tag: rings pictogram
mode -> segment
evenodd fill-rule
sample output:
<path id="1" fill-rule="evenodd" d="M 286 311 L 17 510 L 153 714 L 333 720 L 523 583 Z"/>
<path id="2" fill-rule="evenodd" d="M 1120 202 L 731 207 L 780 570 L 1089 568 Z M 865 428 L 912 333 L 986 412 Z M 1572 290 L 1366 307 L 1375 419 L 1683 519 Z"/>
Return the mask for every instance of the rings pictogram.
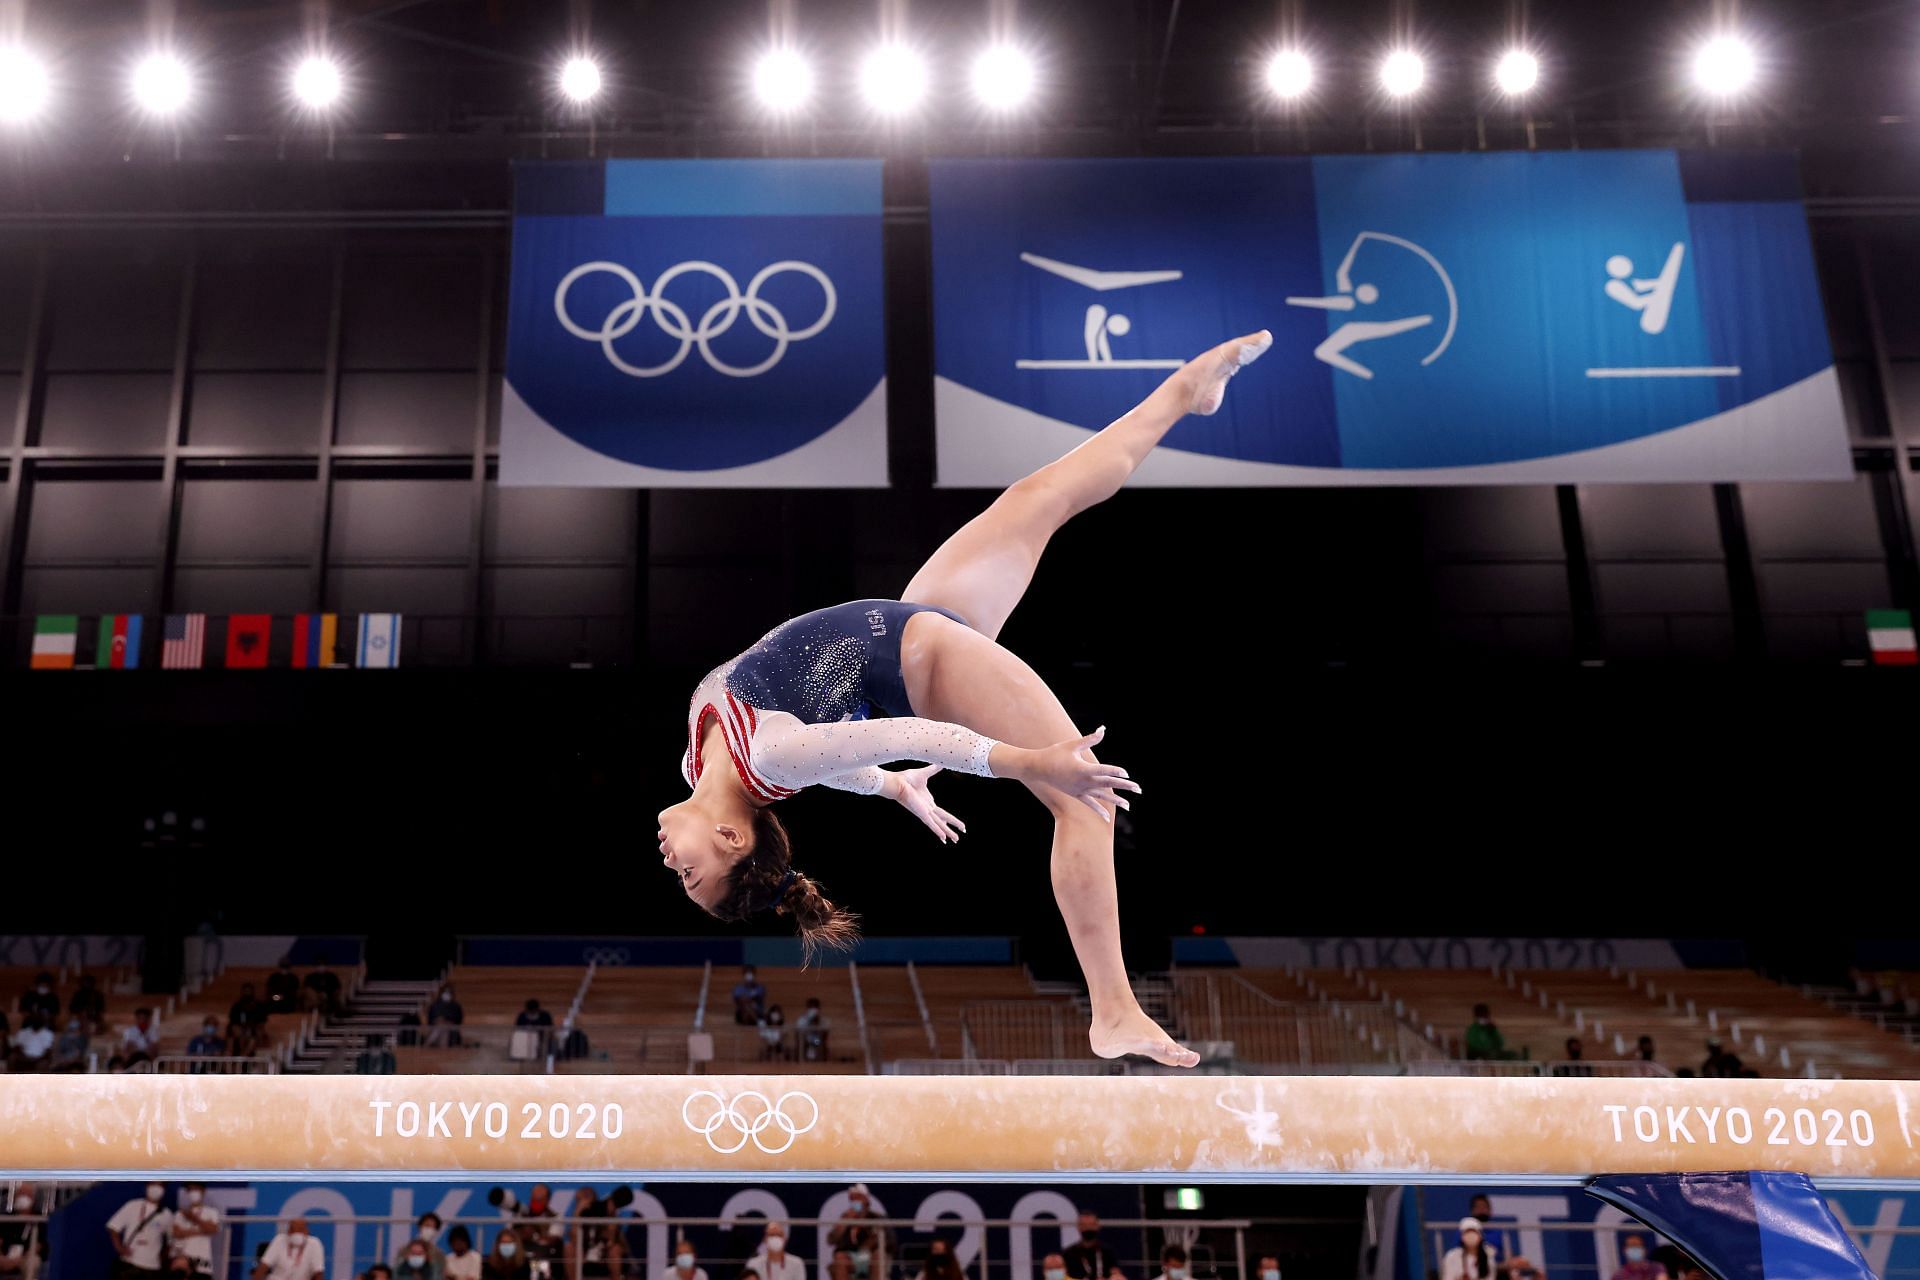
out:
<path id="1" fill-rule="evenodd" d="M 580 339 L 598 342 L 610 363 L 624 374 L 642 378 L 659 377 L 677 368 L 696 345 L 710 368 L 732 377 L 752 377 L 764 373 L 780 361 L 791 343 L 814 337 L 830 323 L 837 309 L 837 292 L 825 272 L 809 263 L 786 259 L 767 266 L 754 275 L 743 293 L 730 273 L 708 261 L 685 261 L 663 271 L 649 291 L 637 275 L 622 265 L 606 261 L 587 262 L 573 269 L 560 281 L 554 296 L 554 310 L 564 329 Z M 786 271 L 800 272 L 818 283 L 824 297 L 820 316 L 806 328 L 792 329 L 780 309 L 759 296 L 759 290 L 773 276 Z M 567 311 L 567 294 L 575 282 L 585 276 L 600 273 L 612 274 L 628 287 L 633 296 L 615 306 L 596 329 L 577 323 Z M 755 365 L 730 365 L 714 354 L 710 340 L 730 330 L 743 310 L 752 326 L 775 343 L 772 353 Z M 664 363 L 638 367 L 619 356 L 613 343 L 633 331 L 650 312 L 661 330 L 681 345 Z M 707 308 L 695 326 L 684 309 L 664 296 L 672 281 L 692 271 L 717 278 L 727 295 Z"/>
<path id="2" fill-rule="evenodd" d="M 812 1131 L 821 1116 L 818 1104 L 808 1093 L 790 1090 L 771 1101 L 762 1093 L 752 1090 L 742 1091 L 730 1100 L 717 1091 L 697 1090 L 683 1102 L 683 1119 L 689 1128 L 703 1136 L 712 1150 L 723 1155 L 739 1152 L 750 1142 L 765 1154 L 779 1154 L 789 1149 L 799 1135 Z M 804 1125 L 785 1110 L 790 1100 L 801 1100 L 809 1110 Z M 692 1108 L 700 1102 L 705 1116 L 697 1121 Z M 770 1129 L 775 1130 L 775 1146 L 762 1136 Z"/>

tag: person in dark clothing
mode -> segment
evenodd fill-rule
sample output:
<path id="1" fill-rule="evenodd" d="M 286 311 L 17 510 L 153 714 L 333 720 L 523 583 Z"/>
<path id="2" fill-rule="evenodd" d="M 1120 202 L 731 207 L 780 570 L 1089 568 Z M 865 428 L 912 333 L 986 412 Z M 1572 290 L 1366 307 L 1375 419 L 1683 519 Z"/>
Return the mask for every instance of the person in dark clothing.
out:
<path id="1" fill-rule="evenodd" d="M 1117 1264 L 1117 1258 L 1100 1240 L 1098 1217 L 1091 1213 L 1081 1213 L 1078 1220 L 1079 1241 L 1061 1251 L 1070 1280 L 1104 1280 Z"/>
<path id="2" fill-rule="evenodd" d="M 1740 1075 L 1743 1065 L 1738 1056 L 1725 1050 L 1717 1037 L 1707 1039 L 1706 1045 L 1708 1053 L 1698 1073 L 1703 1078 L 1734 1078 Z"/>
<path id="3" fill-rule="evenodd" d="M 464 1021 L 464 1009 L 455 998 L 452 986 L 442 986 L 437 999 L 426 1010 L 427 1025 L 430 1029 L 426 1042 L 431 1045 L 438 1044 L 457 1046 L 462 1044 L 461 1027 Z"/>
<path id="4" fill-rule="evenodd" d="M 57 1023 L 61 1008 L 60 998 L 54 990 L 52 973 L 42 971 L 35 977 L 34 985 L 19 999 L 19 1010 L 23 1017 L 38 1013 L 48 1024 Z"/>
<path id="5" fill-rule="evenodd" d="M 483 1280 L 531 1280 L 531 1263 L 528 1250 L 521 1240 L 521 1233 L 512 1226 L 501 1228 L 483 1266 Z"/>
<path id="6" fill-rule="evenodd" d="M 541 1007 L 538 999 L 529 999 L 523 1010 L 516 1018 L 515 1026 L 520 1027 L 551 1027 L 553 1023 L 552 1015 Z"/>
<path id="7" fill-rule="evenodd" d="M 323 964 L 305 978 L 303 1001 L 308 1008 L 317 1009 L 324 1014 L 330 1016 L 338 1012 L 340 1005 L 341 983 L 339 977 Z"/>
<path id="8" fill-rule="evenodd" d="M 104 993 L 99 989 L 95 976 L 91 974 L 83 974 L 79 980 L 79 984 L 69 999 L 68 1012 L 82 1019 L 89 1034 L 96 1034 L 103 1028 L 106 1007 Z"/>
<path id="9" fill-rule="evenodd" d="M 300 981 L 293 969 L 289 958 L 283 957 L 274 973 L 269 976 L 266 982 L 266 1001 L 272 1012 L 297 1011 L 299 1006 Z"/>
<path id="10" fill-rule="evenodd" d="M 354 1070 L 356 1074 L 375 1074 L 388 1075 L 397 1074 L 397 1061 L 384 1036 L 369 1035 L 362 1052 L 356 1057 Z"/>

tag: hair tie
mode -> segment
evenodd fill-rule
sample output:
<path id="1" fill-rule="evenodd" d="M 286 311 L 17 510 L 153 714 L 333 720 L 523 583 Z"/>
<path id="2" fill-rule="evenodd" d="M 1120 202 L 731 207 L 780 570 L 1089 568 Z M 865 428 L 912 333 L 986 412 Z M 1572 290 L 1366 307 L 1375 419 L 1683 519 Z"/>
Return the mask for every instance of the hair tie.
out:
<path id="1" fill-rule="evenodd" d="M 772 905 L 776 907 L 781 905 L 796 879 L 796 875 L 793 869 L 789 868 L 784 874 L 777 886 Z"/>

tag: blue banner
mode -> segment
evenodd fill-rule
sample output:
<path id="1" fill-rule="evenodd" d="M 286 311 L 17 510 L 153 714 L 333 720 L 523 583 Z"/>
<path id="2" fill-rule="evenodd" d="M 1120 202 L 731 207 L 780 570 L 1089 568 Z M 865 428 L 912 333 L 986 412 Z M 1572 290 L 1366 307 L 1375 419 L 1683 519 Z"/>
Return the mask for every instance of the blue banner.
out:
<path id="1" fill-rule="evenodd" d="M 950 160 L 930 164 L 939 482 L 946 486 L 1002 486 L 1060 454 L 1132 406 L 1186 359 L 1229 336 L 1271 328 L 1275 348 L 1235 383 L 1217 416 L 1183 420 L 1136 476 L 1136 483 L 1167 485 L 1429 484 L 1849 478 L 1850 454 L 1793 160 L 1781 154 L 1606 152 L 1181 160 Z"/>
<path id="2" fill-rule="evenodd" d="M 501 410 L 500 480 L 503 484 L 659 487 L 861 487 L 887 484 L 880 162 L 864 160 L 617 160 L 518 164 L 506 367 Z"/>

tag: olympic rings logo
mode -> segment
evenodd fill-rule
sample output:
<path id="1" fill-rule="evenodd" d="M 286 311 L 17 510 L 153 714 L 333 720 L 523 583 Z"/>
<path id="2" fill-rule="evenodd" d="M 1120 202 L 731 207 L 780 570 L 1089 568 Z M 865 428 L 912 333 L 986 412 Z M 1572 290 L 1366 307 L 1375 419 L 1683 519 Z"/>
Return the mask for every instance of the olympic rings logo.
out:
<path id="1" fill-rule="evenodd" d="M 627 948 L 609 947 L 591 947 L 583 949 L 582 961 L 589 964 L 614 966 L 630 964 L 632 955 Z"/>
<path id="2" fill-rule="evenodd" d="M 635 273 L 616 263 L 601 260 L 582 264 L 563 277 L 554 294 L 554 310 L 563 328 L 578 338 L 599 343 L 609 362 L 620 372 L 638 378 L 660 377 L 678 367 L 696 345 L 709 367 L 727 376 L 745 378 L 765 373 L 781 360 L 790 344 L 816 336 L 830 323 L 837 309 L 837 293 L 829 277 L 815 265 L 787 259 L 765 267 L 753 276 L 744 293 L 729 272 L 707 261 L 686 261 L 664 270 L 649 290 Z M 759 290 L 772 276 L 789 271 L 805 275 L 819 285 L 824 298 L 820 315 L 811 325 L 793 330 L 781 310 L 759 296 Z M 589 274 L 611 273 L 627 286 L 633 296 L 615 306 L 596 329 L 576 323 L 567 309 L 567 294 L 575 282 Z M 775 342 L 773 352 L 756 365 L 731 366 L 713 353 L 710 340 L 730 330 L 743 311 L 754 328 Z M 664 363 L 640 367 L 625 360 L 614 350 L 614 342 L 633 331 L 649 313 L 662 331 L 681 345 Z M 709 306 L 695 326 L 684 309 L 664 296 L 671 282 L 688 273 L 702 273 L 718 279 L 727 295 Z"/>
<path id="3" fill-rule="evenodd" d="M 764 1093 L 745 1089 L 730 1100 L 717 1091 L 699 1090 L 690 1095 L 682 1105 L 683 1120 L 691 1130 L 702 1135 L 711 1149 L 720 1154 L 735 1154 L 750 1142 L 765 1154 L 776 1155 L 787 1151 L 798 1137 L 812 1130 L 821 1118 L 817 1102 L 805 1091 L 789 1091 L 770 1101 Z M 811 1112 L 803 1125 L 784 1110 L 790 1100 L 803 1100 Z M 701 1121 L 693 1116 L 696 1102 L 711 1108 Z M 775 1146 L 762 1136 L 770 1129 L 776 1130 Z"/>

